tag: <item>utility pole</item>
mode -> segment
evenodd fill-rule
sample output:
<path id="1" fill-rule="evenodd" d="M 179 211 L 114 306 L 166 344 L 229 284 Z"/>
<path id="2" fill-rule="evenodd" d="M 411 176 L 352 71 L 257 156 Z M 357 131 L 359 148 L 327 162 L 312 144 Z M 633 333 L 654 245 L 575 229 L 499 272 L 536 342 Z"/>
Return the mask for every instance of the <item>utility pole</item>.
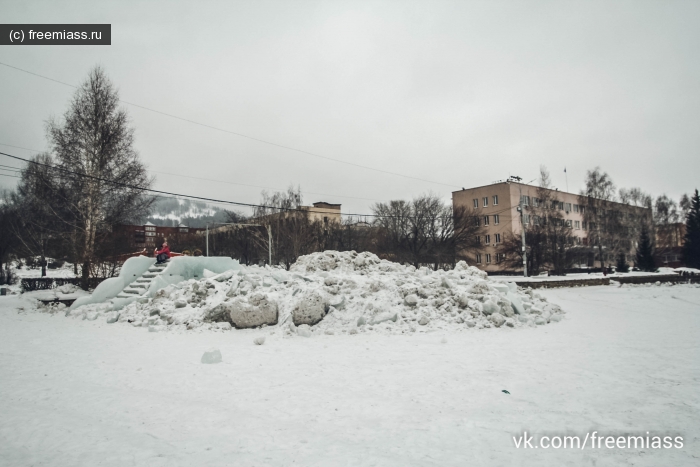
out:
<path id="1" fill-rule="evenodd" d="M 520 213 L 521 227 L 521 239 L 523 258 L 523 273 L 524 277 L 528 277 L 527 270 L 527 261 L 526 238 L 526 233 L 524 220 L 523 207 L 523 198 L 521 193 L 520 198 L 520 202 L 518 208 L 517 208 Z"/>

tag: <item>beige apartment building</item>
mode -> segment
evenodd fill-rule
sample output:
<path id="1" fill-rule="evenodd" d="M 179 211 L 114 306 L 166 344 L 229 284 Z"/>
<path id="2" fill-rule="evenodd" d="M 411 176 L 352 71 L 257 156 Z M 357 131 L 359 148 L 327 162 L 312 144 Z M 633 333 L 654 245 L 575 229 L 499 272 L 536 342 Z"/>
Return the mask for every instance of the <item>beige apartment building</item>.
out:
<path id="1" fill-rule="evenodd" d="M 274 219 L 285 218 L 298 215 L 305 213 L 311 223 L 318 222 L 325 226 L 335 223 L 342 223 L 341 208 L 341 204 L 335 204 L 324 202 L 316 202 L 309 206 L 300 206 L 299 211 L 293 210 L 276 212 L 265 216 L 252 218 L 250 222 L 260 222 L 271 221 Z"/>
<path id="2" fill-rule="evenodd" d="M 468 255 L 471 259 L 470 264 L 488 272 L 522 271 L 522 267 L 514 269 L 512 263 L 506 261 L 503 244 L 509 236 L 519 236 L 524 222 L 526 229 L 540 222 L 535 213 L 542 202 L 542 193 L 546 194 L 548 209 L 554 210 L 566 225 L 571 228 L 573 239 L 573 246 L 577 251 L 578 262 L 573 267 L 600 267 L 600 260 L 596 256 L 596 250 L 589 245 L 588 236 L 591 226 L 586 221 L 585 211 L 589 208 L 582 203 L 587 200 L 579 195 L 555 190 L 543 190 L 537 186 L 524 184 L 514 179 L 483 186 L 452 192 L 453 208 L 464 207 L 470 208 L 477 212 L 480 224 L 484 227 L 484 235 L 479 236 L 478 240 L 482 247 L 480 251 Z M 649 210 L 619 203 L 596 201 L 611 211 L 628 213 L 633 212 L 637 216 L 650 215 Z M 518 210 L 522 199 L 523 209 L 523 221 Z M 630 258 L 634 253 L 630 247 Z M 634 241 L 631 246 L 637 246 Z"/>
<path id="3" fill-rule="evenodd" d="M 302 206 L 301 209 L 308 212 L 309 220 L 312 222 L 318 221 L 325 225 L 327 225 L 334 222 L 341 223 L 341 204 L 335 204 L 324 202 L 317 202 L 310 206 Z"/>

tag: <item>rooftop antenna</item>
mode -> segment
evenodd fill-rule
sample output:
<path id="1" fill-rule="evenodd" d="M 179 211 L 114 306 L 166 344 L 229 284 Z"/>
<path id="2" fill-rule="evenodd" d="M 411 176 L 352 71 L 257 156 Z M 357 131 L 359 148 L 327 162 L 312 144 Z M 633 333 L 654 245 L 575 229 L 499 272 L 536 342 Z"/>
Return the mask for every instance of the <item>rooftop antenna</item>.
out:
<path id="1" fill-rule="evenodd" d="M 564 170 L 566 182 L 566 191 L 569 192 L 568 183 L 568 176 L 567 171 L 565 166 Z"/>

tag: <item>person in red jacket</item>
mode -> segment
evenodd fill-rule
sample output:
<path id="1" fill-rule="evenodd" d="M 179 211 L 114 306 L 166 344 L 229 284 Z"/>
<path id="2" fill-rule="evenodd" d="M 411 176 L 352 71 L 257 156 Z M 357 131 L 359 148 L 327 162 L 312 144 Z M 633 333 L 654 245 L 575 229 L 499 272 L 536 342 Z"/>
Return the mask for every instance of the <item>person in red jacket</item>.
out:
<path id="1" fill-rule="evenodd" d="M 167 262 L 167 261 L 170 257 L 170 249 L 169 249 L 167 241 L 165 241 L 162 245 L 161 249 L 159 250 L 154 250 L 154 253 L 157 259 L 156 265 L 157 264 L 161 264 Z"/>

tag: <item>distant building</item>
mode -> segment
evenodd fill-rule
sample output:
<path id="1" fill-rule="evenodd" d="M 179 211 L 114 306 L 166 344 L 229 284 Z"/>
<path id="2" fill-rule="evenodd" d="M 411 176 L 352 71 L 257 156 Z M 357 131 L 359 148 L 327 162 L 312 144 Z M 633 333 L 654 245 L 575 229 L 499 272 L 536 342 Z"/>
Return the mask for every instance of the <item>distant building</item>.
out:
<path id="1" fill-rule="evenodd" d="M 485 227 L 485 235 L 478 240 L 483 246 L 481 251 L 471 254 L 470 264 L 488 272 L 494 272 L 512 270 L 507 264 L 503 244 L 508 236 L 514 235 L 519 237 L 522 228 L 520 214 L 517 209 L 522 199 L 523 209 L 523 222 L 526 228 L 541 221 L 533 212 L 536 208 L 540 208 L 542 191 L 540 187 L 521 183 L 517 180 L 509 179 L 508 181 L 452 192 L 453 208 L 466 207 L 476 211 L 481 225 Z M 588 242 L 589 231 L 592 227 L 586 222 L 585 213 L 589 206 L 582 204 L 582 195 L 552 190 L 544 190 L 551 200 L 548 209 L 555 210 L 566 226 L 570 227 L 574 244 L 578 252 L 578 266 L 600 267 L 601 261 L 596 256 L 596 252 Z M 596 200 L 612 215 L 650 216 L 650 209 L 618 203 Z M 636 239 L 627 239 L 631 246 L 628 250 L 628 263 L 632 258 Z M 606 264 L 614 263 L 614 259 L 606 257 Z"/>
<path id="2" fill-rule="evenodd" d="M 300 206 L 299 210 L 295 210 L 281 211 L 258 218 L 253 218 L 249 222 L 254 223 L 269 221 L 281 217 L 283 218 L 296 215 L 303 213 L 307 214 L 309 221 L 313 223 L 318 221 L 327 227 L 334 223 L 342 223 L 341 208 L 341 204 L 335 204 L 324 202 L 316 202 L 311 206 Z"/>
<path id="3" fill-rule="evenodd" d="M 312 222 L 318 221 L 326 225 L 335 222 L 340 224 L 342 220 L 341 215 L 341 204 L 334 204 L 323 202 L 317 202 L 310 206 L 302 206 L 301 209 L 307 211 L 309 214 L 309 220 Z"/>
<path id="4" fill-rule="evenodd" d="M 180 237 L 206 230 L 203 228 L 192 228 L 182 224 L 174 227 L 157 226 L 149 222 L 143 225 L 119 225 L 114 228 L 114 233 L 123 235 L 127 238 L 129 245 L 133 247 L 135 251 L 145 248 L 149 251 L 154 248 L 159 247 L 165 240 L 172 244 Z"/>

